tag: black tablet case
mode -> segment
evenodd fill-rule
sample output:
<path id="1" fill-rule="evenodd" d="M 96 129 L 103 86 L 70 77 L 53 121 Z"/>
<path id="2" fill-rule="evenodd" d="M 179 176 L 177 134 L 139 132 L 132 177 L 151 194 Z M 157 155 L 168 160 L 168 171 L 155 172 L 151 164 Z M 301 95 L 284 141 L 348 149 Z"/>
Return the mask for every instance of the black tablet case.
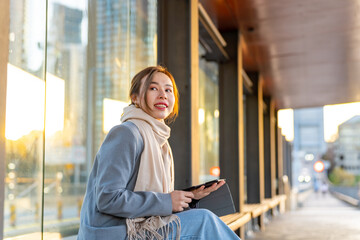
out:
<path id="1" fill-rule="evenodd" d="M 224 185 L 217 190 L 211 193 L 207 196 L 199 200 L 193 200 L 193 201 L 190 205 L 191 208 L 202 208 L 207 209 L 211 211 L 218 216 L 222 216 L 236 212 L 231 193 L 227 183 L 224 184 Z"/>

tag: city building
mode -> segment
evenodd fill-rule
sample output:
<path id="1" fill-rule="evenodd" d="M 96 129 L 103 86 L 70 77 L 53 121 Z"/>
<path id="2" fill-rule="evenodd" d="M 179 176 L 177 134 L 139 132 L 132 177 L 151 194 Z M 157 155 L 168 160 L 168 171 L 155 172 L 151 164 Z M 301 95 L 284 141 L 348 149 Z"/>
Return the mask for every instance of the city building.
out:
<path id="1" fill-rule="evenodd" d="M 324 125 L 323 108 L 317 108 L 295 109 L 294 112 L 294 130 L 293 153 L 293 185 L 299 188 L 307 187 L 311 186 L 310 182 L 314 184 L 315 177 L 315 171 L 313 170 L 313 166 L 316 161 L 321 159 L 323 154 L 326 152 L 326 143 L 324 139 Z"/>
<path id="2" fill-rule="evenodd" d="M 338 131 L 338 137 L 335 143 L 335 164 L 339 167 L 354 175 L 360 175 L 360 115 L 353 117 L 340 125 L 339 124 Z"/>

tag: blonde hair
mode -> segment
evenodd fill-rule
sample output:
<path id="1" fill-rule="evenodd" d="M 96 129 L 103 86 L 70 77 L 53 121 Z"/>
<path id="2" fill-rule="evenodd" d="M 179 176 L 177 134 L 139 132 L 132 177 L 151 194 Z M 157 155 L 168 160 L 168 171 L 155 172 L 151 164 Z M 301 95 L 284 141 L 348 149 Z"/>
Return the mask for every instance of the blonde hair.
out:
<path id="1" fill-rule="evenodd" d="M 144 89 L 148 89 L 150 85 L 154 75 L 154 73 L 162 73 L 168 76 L 170 79 L 173 85 L 173 92 L 175 99 L 174 106 L 173 110 L 165 120 L 169 123 L 174 121 L 176 118 L 178 114 L 179 108 L 179 95 L 177 87 L 173 76 L 172 75 L 165 67 L 161 66 L 151 66 L 142 70 L 135 75 L 132 80 L 131 83 L 130 93 L 129 93 L 131 100 L 134 95 L 140 96 L 141 90 Z M 144 91 L 144 98 L 146 107 L 149 108 L 149 106 L 146 100 L 147 95 L 147 91 Z M 141 80 L 144 79 L 144 81 Z M 134 104 L 133 101 L 132 104 Z"/>

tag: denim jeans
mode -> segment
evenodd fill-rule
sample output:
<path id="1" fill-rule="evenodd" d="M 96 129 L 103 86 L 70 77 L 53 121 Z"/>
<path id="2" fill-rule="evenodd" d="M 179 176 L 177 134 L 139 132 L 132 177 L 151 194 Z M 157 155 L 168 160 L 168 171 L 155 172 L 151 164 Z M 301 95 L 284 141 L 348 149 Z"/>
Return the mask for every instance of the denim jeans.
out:
<path id="1" fill-rule="evenodd" d="M 219 218 L 211 212 L 205 209 L 193 209 L 185 211 L 175 214 L 180 218 L 181 226 L 181 230 L 180 239 L 183 240 L 232 240 L 234 239 L 239 240 L 240 238 Z M 176 227 L 172 227 L 172 231 L 166 240 L 172 240 L 176 238 Z"/>

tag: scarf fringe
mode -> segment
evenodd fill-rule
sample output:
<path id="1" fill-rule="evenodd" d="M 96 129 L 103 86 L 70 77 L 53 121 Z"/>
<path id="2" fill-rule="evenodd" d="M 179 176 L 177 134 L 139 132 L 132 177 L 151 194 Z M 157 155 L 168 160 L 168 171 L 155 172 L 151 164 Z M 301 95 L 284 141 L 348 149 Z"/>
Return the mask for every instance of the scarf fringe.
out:
<path id="1" fill-rule="evenodd" d="M 126 219 L 127 229 L 128 240 L 163 240 L 168 238 L 169 234 L 173 231 L 173 227 L 176 226 L 176 240 L 180 239 L 181 226 L 179 217 L 175 215 L 171 215 L 166 217 L 155 216 L 147 218 Z M 159 222 L 166 223 L 168 223 L 162 226 L 163 227 L 158 228 Z"/>

